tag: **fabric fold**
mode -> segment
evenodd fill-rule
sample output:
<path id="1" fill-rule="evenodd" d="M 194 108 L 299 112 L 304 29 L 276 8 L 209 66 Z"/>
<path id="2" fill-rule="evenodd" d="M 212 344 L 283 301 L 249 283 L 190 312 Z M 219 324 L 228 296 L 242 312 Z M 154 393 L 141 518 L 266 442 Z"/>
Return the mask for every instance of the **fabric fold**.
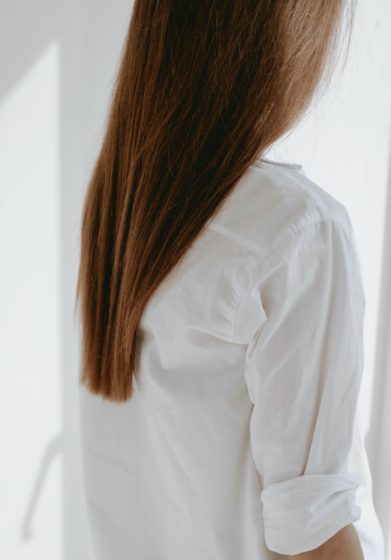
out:
<path id="1" fill-rule="evenodd" d="M 361 507 L 355 504 L 355 492 L 361 483 L 357 477 L 349 473 L 340 474 L 307 474 L 270 485 L 262 490 L 261 497 L 263 508 L 264 530 L 265 541 L 268 548 L 279 553 L 292 555 L 314 549 L 318 547 L 345 526 L 359 519 L 361 515 Z"/>

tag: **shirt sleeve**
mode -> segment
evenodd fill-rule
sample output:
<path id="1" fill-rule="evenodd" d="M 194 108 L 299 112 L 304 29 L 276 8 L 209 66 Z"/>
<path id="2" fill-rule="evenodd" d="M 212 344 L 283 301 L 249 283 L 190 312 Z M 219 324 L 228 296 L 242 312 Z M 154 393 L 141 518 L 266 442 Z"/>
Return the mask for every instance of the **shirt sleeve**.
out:
<path id="1" fill-rule="evenodd" d="M 247 304 L 258 309 L 260 303 L 264 319 L 259 325 L 248 344 L 244 374 L 253 406 L 250 421 L 251 446 L 256 467 L 260 477 L 265 544 L 271 550 L 281 554 L 293 555 L 316 548 L 345 526 L 361 518 L 361 508 L 355 502 L 355 494 L 360 482 L 355 475 L 347 471 L 348 457 L 352 445 L 353 427 L 363 367 L 363 325 L 365 302 L 360 265 L 350 220 L 347 216 L 347 225 L 335 219 L 323 219 L 306 225 L 299 231 L 295 231 L 283 245 L 272 252 L 256 269 Z"/>

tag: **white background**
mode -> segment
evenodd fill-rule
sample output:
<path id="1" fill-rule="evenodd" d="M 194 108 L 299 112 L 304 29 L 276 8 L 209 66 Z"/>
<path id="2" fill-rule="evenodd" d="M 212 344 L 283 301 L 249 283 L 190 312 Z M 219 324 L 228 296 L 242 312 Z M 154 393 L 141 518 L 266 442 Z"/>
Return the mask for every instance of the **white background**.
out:
<path id="1" fill-rule="evenodd" d="M 93 555 L 83 495 L 78 426 L 78 387 L 79 333 L 73 310 L 78 259 L 80 215 L 86 184 L 99 146 L 107 105 L 131 8 L 130 0 L 26 1 L 2 0 L 0 10 L 0 263 L 0 369 L 2 389 L 0 396 L 0 435 L 2 446 L 0 465 L 0 557 L 10 559 L 92 560 Z M 365 331 L 365 381 L 361 396 L 365 407 L 366 442 L 373 473 L 375 502 L 387 540 L 391 537 L 390 509 L 391 505 L 391 429 L 386 410 L 391 408 L 391 300 L 391 193 L 390 170 L 391 63 L 391 3 L 387 0 L 359 1 L 348 66 L 335 80 L 326 97 L 295 130 L 275 146 L 268 157 L 302 164 L 307 175 L 346 205 L 352 219 L 361 260 L 367 303 Z"/>

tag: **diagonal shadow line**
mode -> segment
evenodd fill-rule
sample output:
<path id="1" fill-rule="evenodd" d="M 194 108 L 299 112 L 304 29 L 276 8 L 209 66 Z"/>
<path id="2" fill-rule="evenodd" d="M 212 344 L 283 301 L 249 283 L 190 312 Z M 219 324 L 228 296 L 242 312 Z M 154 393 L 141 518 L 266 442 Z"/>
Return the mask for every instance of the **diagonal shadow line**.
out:
<path id="1" fill-rule="evenodd" d="M 2 0 L 0 11 L 0 35 L 1 39 L 0 60 L 1 75 L 0 84 L 0 101 L 5 98 L 34 63 L 46 49 L 52 41 L 58 37 L 58 6 L 56 1 L 44 0 L 33 2 L 27 2 L 20 0 Z"/>
<path id="2" fill-rule="evenodd" d="M 32 538 L 33 532 L 31 523 L 33 518 L 34 513 L 37 508 L 39 496 L 42 492 L 44 481 L 51 464 L 56 456 L 61 454 L 63 449 L 63 435 L 60 433 L 49 442 L 43 454 L 40 467 L 37 474 L 33 488 L 22 522 L 20 533 L 22 540 L 26 541 Z"/>

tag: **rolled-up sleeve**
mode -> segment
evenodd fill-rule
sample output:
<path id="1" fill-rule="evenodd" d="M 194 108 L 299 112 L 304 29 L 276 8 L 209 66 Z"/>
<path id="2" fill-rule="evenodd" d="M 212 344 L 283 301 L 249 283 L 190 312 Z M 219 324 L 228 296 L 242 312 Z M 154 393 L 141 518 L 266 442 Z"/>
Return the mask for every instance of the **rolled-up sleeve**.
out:
<path id="1" fill-rule="evenodd" d="M 265 318 L 253 334 L 247 349 L 244 374 L 253 406 L 250 421 L 251 449 L 260 478 L 265 544 L 269 549 L 282 554 L 293 555 L 316 548 L 345 526 L 361 518 L 361 509 L 355 502 L 355 493 L 361 482 L 347 469 L 363 366 L 363 326 L 365 303 L 360 266 L 350 221 L 347 215 L 345 223 L 334 218 L 325 218 L 307 224 L 293 233 L 253 270 L 253 282 L 247 304 L 260 305 Z"/>

